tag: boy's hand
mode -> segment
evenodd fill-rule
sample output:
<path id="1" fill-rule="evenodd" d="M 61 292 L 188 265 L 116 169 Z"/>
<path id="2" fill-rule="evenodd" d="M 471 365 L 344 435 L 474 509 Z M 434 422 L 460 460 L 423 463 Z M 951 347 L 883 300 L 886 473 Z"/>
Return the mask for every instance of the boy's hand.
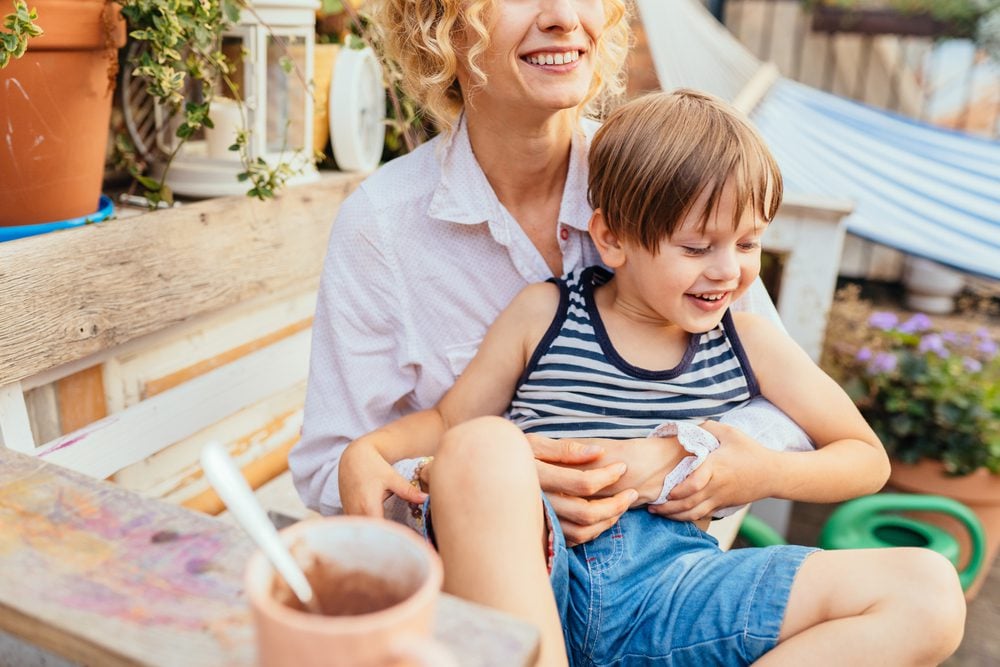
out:
<path id="1" fill-rule="evenodd" d="M 595 462 L 603 455 L 603 448 L 594 444 L 587 445 L 571 440 L 558 440 L 535 434 L 528 434 L 527 438 L 533 449 L 540 483 L 559 519 L 568 545 L 573 546 L 590 541 L 612 526 L 638 497 L 637 491 L 625 489 L 607 498 L 589 499 L 601 490 L 615 483 L 625 473 L 627 466 L 621 462 L 587 470 L 578 469 L 573 466 Z"/>
<path id="2" fill-rule="evenodd" d="M 348 446 L 342 455 L 339 466 L 339 486 L 344 510 L 346 514 L 383 517 L 383 504 L 393 493 L 409 503 L 423 503 L 427 496 L 398 473 L 371 444 L 356 440 Z"/>
<path id="3" fill-rule="evenodd" d="M 650 512 L 678 521 L 695 521 L 710 516 L 718 508 L 742 505 L 771 495 L 770 474 L 773 469 L 772 459 L 778 455 L 735 428 L 717 422 L 707 421 L 700 426 L 713 434 L 722 445 L 707 457 L 702 465 L 672 490 L 666 503 L 649 507 Z"/>

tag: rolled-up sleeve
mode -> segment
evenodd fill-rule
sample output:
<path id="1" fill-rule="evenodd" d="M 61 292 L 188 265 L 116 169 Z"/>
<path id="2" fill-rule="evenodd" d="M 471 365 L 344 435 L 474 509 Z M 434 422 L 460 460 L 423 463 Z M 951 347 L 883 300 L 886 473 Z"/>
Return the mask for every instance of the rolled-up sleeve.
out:
<path id="1" fill-rule="evenodd" d="M 338 471 L 341 454 L 350 441 L 398 417 L 398 404 L 415 386 L 414 370 L 406 363 L 404 324 L 399 306 L 398 276 L 387 246 L 378 238 L 381 228 L 376 218 L 378 213 L 362 187 L 350 195 L 342 204 L 331 234 L 319 290 L 312 336 L 311 356 L 301 440 L 289 454 L 289 464 L 297 490 L 308 506 L 324 514 L 338 513 L 342 507 L 338 484 Z"/>

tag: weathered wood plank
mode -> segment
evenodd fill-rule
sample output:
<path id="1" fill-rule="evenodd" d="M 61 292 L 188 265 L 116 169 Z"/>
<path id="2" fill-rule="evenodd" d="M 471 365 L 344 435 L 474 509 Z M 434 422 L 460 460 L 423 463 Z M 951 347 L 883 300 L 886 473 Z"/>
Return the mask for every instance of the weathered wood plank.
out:
<path id="1" fill-rule="evenodd" d="M 32 432 L 26 403 L 20 382 L 15 382 L 7 386 L 0 385 L 0 444 L 11 449 L 24 452 L 31 452 L 35 446 L 34 436 Z"/>
<path id="2" fill-rule="evenodd" d="M 241 570 L 253 549 L 238 530 L 172 505 L 144 499 L 124 489 L 0 448 L 0 626 L 7 631 L 72 660 L 98 665 L 150 664 L 205 665 L 248 664 L 253 660 L 252 630 L 241 584 Z"/>
<path id="3" fill-rule="evenodd" d="M 309 341 L 309 331 L 302 331 L 294 335 L 138 404 L 124 412 L 114 414 L 81 430 L 67 435 L 38 449 L 37 455 L 51 462 L 101 478 L 105 477 L 199 431 L 246 406 L 304 380 L 307 373 Z M 268 383 L 262 383 L 260 378 L 268 378 Z"/>
<path id="4" fill-rule="evenodd" d="M 226 444 L 236 464 L 242 468 L 288 441 L 297 440 L 301 430 L 305 383 L 304 379 L 300 383 L 243 409 L 148 457 L 116 473 L 113 478 L 114 482 L 143 495 L 160 498 L 173 503 L 181 503 L 206 489 L 208 485 L 200 464 L 200 452 L 204 443 L 215 440 Z"/>
<path id="5" fill-rule="evenodd" d="M 253 665 L 255 653 L 249 607 L 242 590 L 242 571 L 253 547 L 240 530 L 213 518 L 158 501 L 0 447 L 0 629 L 79 663 L 99 665 L 173 665 L 196 666 Z M 453 650 L 462 667 L 513 667 L 529 665 L 535 655 L 538 633 L 530 626 L 511 617 L 444 595 L 438 610 L 435 635 Z"/>
<path id="6" fill-rule="evenodd" d="M 361 175 L 337 173 L 311 185 L 292 188 L 275 201 L 261 202 L 244 197 L 214 199 L 124 220 L 119 220 L 0 244 L 0 298 L 4 311 L 4 324 L 0 342 L 0 386 L 197 316 L 299 284 L 304 288 L 317 284 L 330 227 L 339 204 L 361 179 Z"/>

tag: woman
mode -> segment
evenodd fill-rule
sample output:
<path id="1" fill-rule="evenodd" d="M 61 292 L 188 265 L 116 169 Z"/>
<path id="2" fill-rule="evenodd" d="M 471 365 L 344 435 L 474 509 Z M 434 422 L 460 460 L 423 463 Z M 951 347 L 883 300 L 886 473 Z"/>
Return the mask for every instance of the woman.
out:
<path id="1" fill-rule="evenodd" d="M 322 512 L 381 514 L 386 489 L 413 503 L 425 497 L 410 481 L 419 474 L 414 461 L 394 469 L 385 461 L 344 450 L 349 442 L 406 413 L 434 405 L 472 357 L 490 323 L 524 286 L 600 261 L 587 236 L 586 155 L 591 124 L 582 118 L 619 89 L 628 36 L 622 0 L 381 0 L 374 15 L 388 56 L 399 61 L 406 90 L 441 127 L 443 135 L 379 170 L 343 203 L 333 230 L 316 313 L 311 368 L 302 440 L 289 459 L 302 498 Z M 446 568 L 445 590 L 520 615 L 542 629 L 542 664 L 566 664 L 553 585 L 538 550 L 545 523 L 536 491 L 544 488 L 569 544 L 585 543 L 611 526 L 640 494 L 657 496 L 665 470 L 649 440 L 604 442 L 598 448 L 532 438 L 538 476 L 518 430 L 511 426 L 501 439 L 495 424 L 469 423 L 446 437 L 434 466 L 435 531 Z M 802 489 L 799 475 L 767 481 L 745 463 L 753 442 L 725 428 L 711 470 L 676 493 L 657 512 L 687 520 L 709 515 L 714 508 L 749 503 L 767 494 L 793 498 L 837 493 L 833 474 L 828 489 Z M 606 498 L 589 499 L 621 478 L 627 468 L 632 487 Z M 826 573 L 803 565 L 801 594 L 806 595 Z M 623 462 L 580 471 L 571 465 L 599 461 L 601 456 Z M 893 576 L 920 576 L 920 565 Z M 774 312 L 765 294 L 755 305 Z M 465 448 L 485 437 L 489 447 Z M 477 539 L 449 539 L 473 531 Z M 437 512 L 439 504 L 462 512 Z"/>
<path id="2" fill-rule="evenodd" d="M 587 235 L 586 152 L 595 124 L 585 118 L 622 90 L 621 78 L 629 35 L 622 0 L 563 0 L 548 2 L 439 2 L 424 0 L 414 3 L 377 3 L 376 24 L 383 26 L 385 51 L 400 63 L 406 89 L 443 131 L 441 136 L 379 170 L 343 203 L 333 230 L 318 303 L 303 438 L 289 458 L 298 488 L 308 505 L 322 512 L 371 510 L 382 501 L 352 487 L 345 506 L 338 482 L 340 454 L 353 439 L 405 413 L 435 403 L 471 358 L 490 323 L 524 286 L 600 261 Z M 635 497 L 628 490 L 603 500 L 580 499 L 616 481 L 620 473 L 614 465 L 583 472 L 542 463 L 539 472 L 561 518 L 571 544 L 587 541 L 611 525 Z M 600 457 L 600 450 L 536 439 L 536 456 L 552 463 L 583 463 Z M 762 286 L 757 283 L 745 308 L 777 316 Z M 415 500 L 408 483 L 416 462 L 401 465 L 394 490 L 404 498 Z M 488 11 L 495 3 L 499 13 L 488 31 Z"/>

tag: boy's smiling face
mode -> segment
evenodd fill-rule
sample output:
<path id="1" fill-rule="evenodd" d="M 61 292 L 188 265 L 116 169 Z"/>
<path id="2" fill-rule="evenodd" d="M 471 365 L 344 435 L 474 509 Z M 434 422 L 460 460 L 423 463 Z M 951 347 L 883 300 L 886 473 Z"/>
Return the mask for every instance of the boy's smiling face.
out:
<path id="1" fill-rule="evenodd" d="M 707 189 L 669 237 L 662 240 L 656 255 L 635 243 L 614 239 L 617 246 L 601 256 L 615 272 L 616 304 L 630 319 L 649 324 L 675 325 L 690 333 L 709 331 L 718 325 L 727 308 L 744 293 L 758 276 L 760 269 L 761 238 L 767 226 L 753 205 L 746 206 L 737 225 L 733 224 L 736 206 L 735 189 L 730 182 L 725 186 L 714 210 L 705 215 L 704 211 L 708 197 Z"/>

